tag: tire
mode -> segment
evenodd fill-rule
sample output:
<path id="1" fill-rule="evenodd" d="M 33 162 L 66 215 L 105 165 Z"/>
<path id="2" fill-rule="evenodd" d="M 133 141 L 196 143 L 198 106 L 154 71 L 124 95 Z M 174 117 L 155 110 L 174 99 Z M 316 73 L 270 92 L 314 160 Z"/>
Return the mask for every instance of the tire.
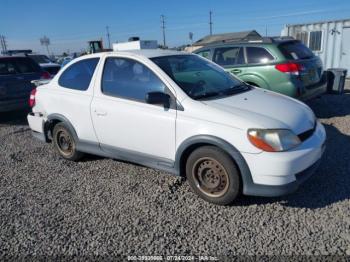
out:
<path id="1" fill-rule="evenodd" d="M 232 203 L 237 198 L 241 191 L 241 181 L 239 172 L 235 164 L 228 154 L 214 146 L 203 146 L 193 151 L 188 158 L 186 164 L 186 176 L 193 191 L 206 201 L 219 205 L 227 205 Z"/>
<path id="2" fill-rule="evenodd" d="M 76 150 L 76 142 L 68 127 L 62 122 L 55 125 L 53 131 L 53 143 L 57 152 L 65 159 L 67 160 L 76 161 L 80 160 L 84 155 L 84 154 Z"/>

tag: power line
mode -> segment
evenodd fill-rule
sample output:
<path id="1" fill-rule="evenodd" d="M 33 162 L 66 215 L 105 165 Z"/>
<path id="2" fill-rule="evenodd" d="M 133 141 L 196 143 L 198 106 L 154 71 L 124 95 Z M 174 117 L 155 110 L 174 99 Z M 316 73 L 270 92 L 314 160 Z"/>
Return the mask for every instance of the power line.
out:
<path id="1" fill-rule="evenodd" d="M 165 29 L 165 16 L 163 15 L 161 15 L 161 25 L 163 36 L 163 48 L 167 47 L 166 46 L 166 42 Z"/>
<path id="2" fill-rule="evenodd" d="M 109 49 L 111 49 L 110 35 L 109 30 L 109 26 L 106 26 L 106 28 L 108 43 Z"/>
<path id="3" fill-rule="evenodd" d="M 212 11 L 210 11 L 209 14 L 209 19 L 210 31 L 210 35 L 212 35 L 212 24 L 213 26 L 212 17 Z"/>

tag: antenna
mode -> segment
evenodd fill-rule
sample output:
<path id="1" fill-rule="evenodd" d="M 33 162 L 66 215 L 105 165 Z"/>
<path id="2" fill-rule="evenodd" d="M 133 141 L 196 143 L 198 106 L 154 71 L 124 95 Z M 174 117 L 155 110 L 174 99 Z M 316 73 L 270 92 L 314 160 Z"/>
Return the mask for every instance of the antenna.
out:
<path id="1" fill-rule="evenodd" d="M 165 16 L 163 15 L 161 15 L 161 25 L 163 37 L 163 48 L 167 47 L 166 46 L 166 42 L 165 29 Z"/>

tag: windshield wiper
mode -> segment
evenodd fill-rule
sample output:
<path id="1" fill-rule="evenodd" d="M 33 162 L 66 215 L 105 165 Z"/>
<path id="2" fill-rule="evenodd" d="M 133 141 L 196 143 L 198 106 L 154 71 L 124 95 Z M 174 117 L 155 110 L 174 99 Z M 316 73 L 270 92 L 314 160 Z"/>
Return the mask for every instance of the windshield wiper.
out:
<path id="1" fill-rule="evenodd" d="M 215 97 L 223 94 L 219 92 L 205 92 L 207 93 L 203 93 L 199 95 L 193 96 L 194 99 L 199 99 L 197 100 L 206 98 Z"/>
<path id="2" fill-rule="evenodd" d="M 240 93 L 249 89 L 249 85 L 242 83 L 244 84 L 237 85 L 223 91 L 225 92 L 222 92 L 226 95 L 231 95 L 235 94 Z"/>

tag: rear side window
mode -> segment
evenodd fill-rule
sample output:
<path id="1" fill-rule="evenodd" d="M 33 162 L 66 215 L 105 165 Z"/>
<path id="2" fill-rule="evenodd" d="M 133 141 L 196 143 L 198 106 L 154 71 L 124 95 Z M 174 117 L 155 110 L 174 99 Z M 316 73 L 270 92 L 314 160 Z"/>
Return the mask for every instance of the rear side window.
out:
<path id="1" fill-rule="evenodd" d="M 246 48 L 247 56 L 247 60 L 249 64 L 262 64 L 267 63 L 274 60 L 274 58 L 266 49 L 259 47 L 248 47 Z"/>
<path id="2" fill-rule="evenodd" d="M 244 64 L 244 62 L 243 49 L 239 47 L 226 47 L 222 48 L 217 48 L 214 53 L 213 61 L 218 64 L 222 66 L 236 65 L 243 64 Z"/>
<path id="3" fill-rule="evenodd" d="M 210 50 L 205 50 L 201 51 L 197 53 L 196 54 L 208 59 L 209 59 L 210 54 Z"/>
<path id="4" fill-rule="evenodd" d="M 12 75 L 17 73 L 15 67 L 14 61 L 9 60 L 5 59 L 0 59 L 0 75 Z"/>
<path id="5" fill-rule="evenodd" d="M 146 94 L 150 92 L 168 92 L 163 82 L 146 66 L 132 59 L 110 57 L 106 59 L 102 79 L 102 83 L 101 87 L 104 94 L 111 96 L 119 97 L 136 101 L 145 102 Z"/>
<path id="6" fill-rule="evenodd" d="M 41 71 L 40 67 L 32 60 L 29 58 L 16 58 L 15 61 L 16 66 L 18 71 L 18 73 L 26 74 L 27 73 L 37 73 Z"/>
<path id="7" fill-rule="evenodd" d="M 278 46 L 280 50 L 285 57 L 287 59 L 296 60 L 301 59 L 305 59 L 312 58 L 314 55 L 312 51 L 307 47 L 305 45 L 298 41 L 295 41 L 291 42 L 283 43 Z"/>
<path id="8" fill-rule="evenodd" d="M 92 58 L 88 59 L 85 59 L 75 63 L 67 68 L 62 74 L 59 79 L 58 81 L 60 86 L 71 89 L 83 91 L 87 90 L 90 84 L 90 82 L 96 67 L 99 60 L 99 58 Z"/>

